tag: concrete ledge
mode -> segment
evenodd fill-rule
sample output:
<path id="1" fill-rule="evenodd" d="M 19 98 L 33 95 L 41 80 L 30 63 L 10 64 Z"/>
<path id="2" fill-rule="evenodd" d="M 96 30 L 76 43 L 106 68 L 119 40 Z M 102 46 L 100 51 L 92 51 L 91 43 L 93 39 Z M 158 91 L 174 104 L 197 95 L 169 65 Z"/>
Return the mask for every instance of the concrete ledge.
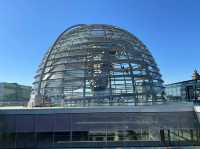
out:
<path id="1" fill-rule="evenodd" d="M 112 113 L 127 112 L 125 113 L 131 112 L 138 113 L 136 112 L 143 113 L 149 113 L 153 112 L 154 113 L 159 112 L 157 113 L 164 112 L 185 112 L 194 111 L 194 105 L 191 103 L 166 103 L 164 104 L 159 105 L 139 106 L 108 106 L 88 107 L 73 107 L 69 108 L 57 107 L 43 107 L 37 108 L 17 107 L 1 107 L 0 110 L 0 114 L 44 114 L 63 113 L 103 113 L 112 112 Z M 200 112 L 200 108 L 199 106 L 199 110 Z"/>

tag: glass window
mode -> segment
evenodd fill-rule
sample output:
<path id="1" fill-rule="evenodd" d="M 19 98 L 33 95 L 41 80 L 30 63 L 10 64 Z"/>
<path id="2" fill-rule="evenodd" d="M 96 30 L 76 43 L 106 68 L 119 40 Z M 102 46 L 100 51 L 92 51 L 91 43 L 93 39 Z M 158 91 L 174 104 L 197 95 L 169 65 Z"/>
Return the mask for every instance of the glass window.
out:
<path id="1" fill-rule="evenodd" d="M 106 136 L 107 136 L 105 131 L 90 131 L 89 134 L 89 141 L 106 141 Z"/>
<path id="2" fill-rule="evenodd" d="M 28 148 L 35 147 L 36 143 L 36 134 L 34 133 L 16 133 L 16 146 L 19 148 Z"/>
<path id="3" fill-rule="evenodd" d="M 78 132 L 72 132 L 72 141 L 88 141 L 88 132 L 86 131 L 82 131 Z"/>
<path id="4" fill-rule="evenodd" d="M 149 140 L 152 141 L 160 141 L 160 131 L 158 130 L 149 130 Z"/>
<path id="5" fill-rule="evenodd" d="M 107 132 L 107 141 L 117 141 L 118 140 L 118 136 L 114 133 L 116 132 Z"/>
<path id="6" fill-rule="evenodd" d="M 49 133 L 51 132 L 47 133 L 37 133 L 37 143 L 40 147 L 41 144 L 41 146 L 49 144 L 53 144 L 53 133 Z"/>
<path id="7" fill-rule="evenodd" d="M 67 143 L 65 142 L 70 141 L 70 132 L 57 132 L 55 133 L 54 134 L 54 144 Z"/>
<path id="8" fill-rule="evenodd" d="M 14 148 L 15 146 L 15 135 L 17 134 L 13 133 L 0 133 L 0 148 Z"/>

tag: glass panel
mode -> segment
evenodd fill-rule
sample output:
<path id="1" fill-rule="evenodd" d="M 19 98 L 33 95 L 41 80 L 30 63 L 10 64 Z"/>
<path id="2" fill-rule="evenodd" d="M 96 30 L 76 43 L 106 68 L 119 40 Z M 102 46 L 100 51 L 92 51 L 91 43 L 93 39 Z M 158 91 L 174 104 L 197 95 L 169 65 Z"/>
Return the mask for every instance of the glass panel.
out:
<path id="1" fill-rule="evenodd" d="M 84 131 L 86 132 L 81 131 L 83 132 L 72 132 L 72 141 L 88 141 L 88 132 Z"/>
<path id="2" fill-rule="evenodd" d="M 107 136 L 105 131 L 90 131 L 89 134 L 89 140 L 92 141 L 106 141 L 106 136 Z"/>
<path id="3" fill-rule="evenodd" d="M 16 136 L 16 146 L 19 148 L 28 148 L 33 147 L 31 148 L 35 147 L 36 143 L 36 134 L 34 133 L 17 133 Z"/>
<path id="4" fill-rule="evenodd" d="M 54 144 L 58 144 L 65 143 L 68 141 L 70 141 L 70 132 L 58 132 L 54 133 Z"/>
<path id="5" fill-rule="evenodd" d="M 160 141 L 160 131 L 158 130 L 149 130 L 149 140 L 152 141 Z"/>
<path id="6" fill-rule="evenodd" d="M 15 146 L 15 135 L 17 134 L 13 133 L 0 133 L 0 148 L 14 148 Z"/>
<path id="7" fill-rule="evenodd" d="M 37 133 L 37 142 L 39 146 L 44 146 L 49 144 L 53 144 L 53 133 L 49 133 L 51 132 L 47 133 Z"/>

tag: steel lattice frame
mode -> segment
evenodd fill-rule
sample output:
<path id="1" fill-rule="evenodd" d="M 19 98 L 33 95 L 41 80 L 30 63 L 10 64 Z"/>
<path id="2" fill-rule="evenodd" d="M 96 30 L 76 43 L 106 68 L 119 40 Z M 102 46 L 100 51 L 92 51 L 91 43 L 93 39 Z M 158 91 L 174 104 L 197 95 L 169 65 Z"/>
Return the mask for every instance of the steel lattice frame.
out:
<path id="1" fill-rule="evenodd" d="M 36 93 L 47 99 L 52 103 L 59 103 L 63 100 L 66 106 L 79 106 L 102 105 L 127 105 L 148 103 L 152 103 L 155 101 L 162 101 L 161 94 L 163 87 L 163 82 L 157 66 L 154 59 L 149 51 L 144 44 L 133 35 L 123 29 L 109 25 L 92 24 L 94 25 L 77 25 L 69 28 L 62 33 L 45 55 L 35 78 L 33 93 Z"/>

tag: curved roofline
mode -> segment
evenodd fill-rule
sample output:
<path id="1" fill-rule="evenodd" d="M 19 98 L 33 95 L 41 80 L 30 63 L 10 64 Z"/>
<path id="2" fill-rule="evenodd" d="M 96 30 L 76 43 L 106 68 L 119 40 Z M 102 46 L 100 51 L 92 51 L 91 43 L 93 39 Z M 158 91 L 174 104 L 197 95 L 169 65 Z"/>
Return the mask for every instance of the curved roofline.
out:
<path id="1" fill-rule="evenodd" d="M 77 28 L 75 27 L 83 27 L 86 26 L 84 27 L 93 26 L 100 26 L 111 27 L 122 31 L 127 33 L 131 36 L 137 38 L 137 40 L 141 42 L 135 35 L 124 29 L 120 27 L 108 24 L 79 24 L 72 26 L 67 29 L 70 29 L 66 31 L 71 31 L 72 30 Z"/>
<path id="2" fill-rule="evenodd" d="M 129 32 L 128 31 L 121 28 L 117 26 L 106 24 L 76 24 L 78 25 L 74 25 L 69 27 L 62 32 L 57 38 L 53 44 L 50 48 L 47 54 L 46 61 L 45 59 L 44 65 L 42 69 L 40 77 L 38 82 L 39 82 L 37 90 L 37 94 L 40 95 L 41 86 L 42 80 L 45 70 L 49 57 L 51 54 L 55 46 L 62 36 L 66 33 L 82 27 L 87 27 L 85 28 L 92 26 L 98 26 L 109 27 L 114 28 L 118 30 L 126 33 L 137 40 L 142 44 L 145 46 L 145 44 L 141 41 L 133 34 Z"/>
<path id="3" fill-rule="evenodd" d="M 40 94 L 41 84 L 43 76 L 47 63 L 48 59 L 52 52 L 54 47 L 59 40 L 65 32 L 70 31 L 70 30 L 76 28 L 74 27 L 79 27 L 85 25 L 83 24 L 79 24 L 69 27 L 65 30 L 58 36 L 56 40 L 51 47 L 47 55 L 46 59 L 44 63 L 44 68 L 43 66 L 42 71 L 40 76 L 39 83 L 37 93 L 38 94 Z"/>

